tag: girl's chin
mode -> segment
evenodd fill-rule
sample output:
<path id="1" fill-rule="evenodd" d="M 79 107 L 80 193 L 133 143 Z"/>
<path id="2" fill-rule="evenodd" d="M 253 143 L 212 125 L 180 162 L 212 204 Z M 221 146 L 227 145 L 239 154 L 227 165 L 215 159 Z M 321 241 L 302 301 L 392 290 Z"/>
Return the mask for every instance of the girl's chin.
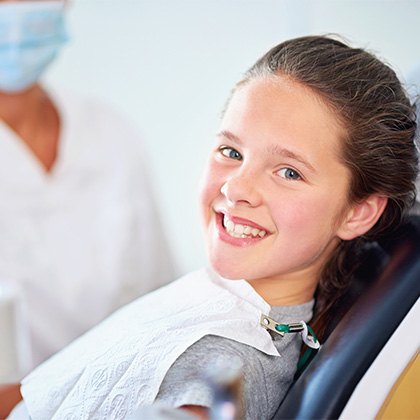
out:
<path id="1" fill-rule="evenodd" d="M 224 265 L 226 264 L 221 263 L 220 260 L 218 261 L 211 261 L 211 266 L 216 273 L 220 276 L 226 279 L 233 280 L 243 279 L 246 278 L 246 271 L 241 267 L 234 267 L 230 264 Z"/>

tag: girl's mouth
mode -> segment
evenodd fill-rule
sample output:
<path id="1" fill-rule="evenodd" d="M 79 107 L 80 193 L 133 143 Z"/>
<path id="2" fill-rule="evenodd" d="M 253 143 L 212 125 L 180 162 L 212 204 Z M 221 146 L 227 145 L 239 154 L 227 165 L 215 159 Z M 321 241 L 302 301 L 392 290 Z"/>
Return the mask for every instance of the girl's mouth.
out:
<path id="1" fill-rule="evenodd" d="M 238 238 L 255 238 L 257 237 L 264 238 L 268 232 L 264 230 L 244 224 L 236 223 L 230 219 L 227 215 L 223 215 L 222 224 L 228 234 L 233 237 Z"/>
<path id="2" fill-rule="evenodd" d="M 216 212 L 216 226 L 219 239 L 234 246 L 244 247 L 256 244 L 266 237 L 270 235 L 270 233 L 254 223 L 241 218 L 230 216 L 220 212 Z"/>

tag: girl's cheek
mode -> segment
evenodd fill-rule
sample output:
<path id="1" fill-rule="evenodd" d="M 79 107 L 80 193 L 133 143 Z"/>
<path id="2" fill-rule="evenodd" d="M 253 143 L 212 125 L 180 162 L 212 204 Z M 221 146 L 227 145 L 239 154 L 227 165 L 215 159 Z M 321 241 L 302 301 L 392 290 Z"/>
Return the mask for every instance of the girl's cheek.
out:
<path id="1" fill-rule="evenodd" d="M 277 205 L 271 206 L 271 211 L 272 217 L 279 230 L 283 230 L 290 227 L 294 230 L 298 230 L 302 229 L 304 231 L 309 227 L 307 226 L 313 224 L 314 218 L 314 214 L 318 212 L 317 203 L 310 200 L 301 199 L 293 195 L 282 198 L 281 203 L 277 203 Z"/>
<path id="2" fill-rule="evenodd" d="M 212 202 L 219 194 L 221 186 L 215 177 L 207 176 L 202 181 L 200 188 L 199 195 L 202 206 L 209 206 Z"/>
<path id="3" fill-rule="evenodd" d="M 211 179 L 210 175 L 212 170 L 211 171 L 211 167 L 210 162 L 207 162 L 207 164 L 201 176 L 199 184 L 199 192 L 200 202 L 202 199 L 202 197 L 204 193 L 208 188 L 209 180 Z"/>
<path id="4" fill-rule="evenodd" d="M 222 181 L 223 177 L 223 173 L 222 169 L 219 164 L 213 160 L 215 159 L 210 159 L 208 163 L 201 179 L 200 186 L 200 193 L 201 197 L 206 196 L 213 194 L 217 191 L 220 191 Z"/>
<path id="5" fill-rule="evenodd" d="M 203 215 L 205 214 L 209 207 L 211 207 L 212 202 L 218 195 L 217 191 L 221 189 L 217 187 L 217 182 L 216 177 L 214 173 L 208 165 L 206 170 L 201 179 L 199 187 L 199 199 L 201 210 Z"/>

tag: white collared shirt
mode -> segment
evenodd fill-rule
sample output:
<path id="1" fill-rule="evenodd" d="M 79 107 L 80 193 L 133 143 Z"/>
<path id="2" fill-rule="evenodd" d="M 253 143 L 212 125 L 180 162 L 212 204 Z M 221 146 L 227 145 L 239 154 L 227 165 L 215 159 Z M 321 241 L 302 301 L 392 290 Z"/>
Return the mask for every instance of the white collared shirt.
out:
<path id="1" fill-rule="evenodd" d="M 47 174 L 23 141 L 0 120 L 0 277 L 21 285 L 27 309 L 33 355 L 33 367 L 100 321 L 118 307 L 136 297 L 164 284 L 174 277 L 173 267 L 152 195 L 141 139 L 125 120 L 105 106 L 54 90 L 50 94 L 60 114 L 61 130 L 57 160 L 51 173 Z"/>

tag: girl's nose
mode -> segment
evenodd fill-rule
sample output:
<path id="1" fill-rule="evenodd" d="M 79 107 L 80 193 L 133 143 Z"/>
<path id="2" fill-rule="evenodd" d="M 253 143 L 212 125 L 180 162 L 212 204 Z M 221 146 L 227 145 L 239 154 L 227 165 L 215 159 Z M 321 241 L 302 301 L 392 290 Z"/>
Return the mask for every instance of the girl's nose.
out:
<path id="1" fill-rule="evenodd" d="M 230 206 L 241 205 L 245 205 L 251 207 L 255 207 L 261 204 L 261 195 L 256 186 L 256 183 L 249 177 L 238 176 L 234 176 L 229 178 L 222 186 L 220 190 L 222 194 L 226 199 Z"/>

